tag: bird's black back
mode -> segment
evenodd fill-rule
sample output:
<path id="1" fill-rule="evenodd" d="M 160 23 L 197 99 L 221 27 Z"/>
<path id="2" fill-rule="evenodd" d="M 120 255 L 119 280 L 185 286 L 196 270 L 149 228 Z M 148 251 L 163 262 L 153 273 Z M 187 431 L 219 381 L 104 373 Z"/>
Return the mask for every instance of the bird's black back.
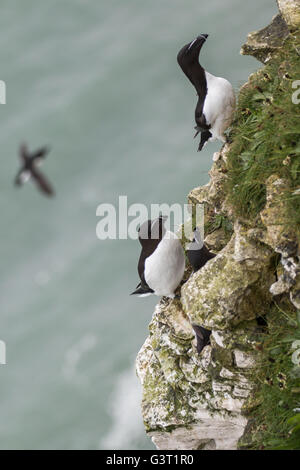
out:
<path id="1" fill-rule="evenodd" d="M 208 261 L 216 256 L 215 254 L 211 252 L 203 245 L 204 246 L 200 249 L 193 250 L 188 248 L 187 252 L 187 256 L 190 263 L 195 273 L 197 271 L 205 265 L 207 261 Z"/>

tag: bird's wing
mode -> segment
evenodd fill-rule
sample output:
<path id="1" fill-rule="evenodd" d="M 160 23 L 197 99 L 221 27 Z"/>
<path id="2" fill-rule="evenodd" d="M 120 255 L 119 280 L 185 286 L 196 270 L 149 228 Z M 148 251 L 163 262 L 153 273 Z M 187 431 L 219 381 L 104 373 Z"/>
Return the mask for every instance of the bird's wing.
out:
<path id="1" fill-rule="evenodd" d="M 54 191 L 51 185 L 47 179 L 46 179 L 42 173 L 35 168 L 32 168 L 31 171 L 32 175 L 34 179 L 38 185 L 40 190 L 45 194 L 49 196 L 53 196 L 54 195 Z"/>
<path id="2" fill-rule="evenodd" d="M 49 153 L 50 149 L 50 148 L 46 146 L 44 147 L 43 147 L 38 150 L 31 155 L 31 159 L 34 160 L 41 158 L 45 158 L 45 156 Z"/>

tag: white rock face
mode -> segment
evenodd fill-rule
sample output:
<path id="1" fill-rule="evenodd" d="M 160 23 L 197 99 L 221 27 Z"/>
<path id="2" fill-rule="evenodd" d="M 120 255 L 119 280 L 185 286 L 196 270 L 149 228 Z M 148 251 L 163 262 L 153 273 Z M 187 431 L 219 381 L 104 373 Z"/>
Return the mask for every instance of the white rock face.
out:
<path id="1" fill-rule="evenodd" d="M 236 413 L 240 413 L 242 409 L 244 402 L 242 399 L 239 399 L 232 396 L 229 392 L 225 392 L 225 393 L 216 394 L 215 398 L 211 399 L 210 401 L 213 406 L 217 409 L 224 410 Z"/>
<path id="2" fill-rule="evenodd" d="M 249 390 L 246 390 L 237 386 L 235 386 L 233 390 L 233 395 L 237 397 L 246 398 L 249 396 L 250 392 Z"/>
<path id="3" fill-rule="evenodd" d="M 253 356 L 242 351 L 236 349 L 235 351 L 234 349 L 234 356 L 237 367 L 242 368 L 251 368 L 255 366 L 256 362 Z"/>
<path id="4" fill-rule="evenodd" d="M 270 288 L 270 293 L 274 296 L 280 295 L 288 291 L 290 287 L 288 281 L 287 283 L 284 277 L 285 276 L 280 276 L 280 277 L 277 282 L 273 283 Z"/>
<path id="5" fill-rule="evenodd" d="M 212 336 L 215 341 L 220 347 L 225 348 L 225 346 L 223 336 L 221 332 L 215 330 L 213 331 L 212 332 Z"/>
<path id="6" fill-rule="evenodd" d="M 214 380 L 212 382 L 212 388 L 213 392 L 217 394 L 219 392 L 230 392 L 232 387 L 230 386 L 232 385 L 225 384 L 221 382 L 218 382 Z"/>
<path id="7" fill-rule="evenodd" d="M 205 347 L 201 354 L 201 356 L 200 363 L 202 368 L 206 371 L 207 371 L 212 359 L 211 360 L 212 349 L 210 345 L 209 345 Z"/>
<path id="8" fill-rule="evenodd" d="M 229 450 L 236 449 L 236 445 L 238 440 L 242 435 L 247 422 L 245 418 L 241 416 L 234 416 L 228 417 L 220 413 L 213 416 L 208 412 L 202 409 L 197 415 L 198 423 L 193 425 L 188 429 L 183 427 L 176 429 L 169 433 L 157 432 L 151 433 L 152 439 L 157 448 L 161 450 L 185 450 L 202 449 L 209 450 L 216 449 Z"/>
<path id="9" fill-rule="evenodd" d="M 225 378 L 230 379 L 234 377 L 234 374 L 230 371 L 223 367 L 220 372 L 220 376 L 223 378 Z"/>

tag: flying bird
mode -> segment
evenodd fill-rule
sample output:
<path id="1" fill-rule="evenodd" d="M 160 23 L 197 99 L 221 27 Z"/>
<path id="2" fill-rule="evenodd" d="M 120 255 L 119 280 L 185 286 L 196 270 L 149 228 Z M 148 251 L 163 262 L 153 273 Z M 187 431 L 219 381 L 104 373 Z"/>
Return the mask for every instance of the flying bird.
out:
<path id="1" fill-rule="evenodd" d="M 186 253 L 189 261 L 195 273 L 197 271 L 206 264 L 206 262 L 215 257 L 216 255 L 208 250 L 204 244 L 202 237 L 198 228 L 195 228 L 193 235 L 193 240 L 188 246 Z"/>
<path id="2" fill-rule="evenodd" d="M 177 56 L 177 60 L 179 65 L 196 90 L 198 96 L 198 100 L 195 112 L 196 132 L 195 137 L 200 133 L 201 137 L 198 149 L 200 152 L 208 141 L 212 141 L 218 139 L 226 143 L 226 139 L 224 132 L 231 124 L 235 108 L 235 94 L 232 86 L 226 79 L 212 75 L 203 68 L 199 62 L 199 55 L 202 47 L 208 36 L 207 34 L 200 34 L 197 38 L 183 47 L 179 52 Z"/>
<path id="3" fill-rule="evenodd" d="M 15 185 L 20 186 L 32 178 L 42 193 L 48 196 L 54 196 L 54 191 L 51 185 L 44 175 L 39 171 L 38 167 L 45 157 L 49 151 L 49 147 L 43 147 L 32 153 L 30 153 L 26 144 L 22 144 L 19 149 L 19 153 L 21 161 L 21 168 L 18 172 L 15 179 Z"/>
<path id="4" fill-rule="evenodd" d="M 131 295 L 147 296 L 152 294 L 171 298 L 175 298 L 175 290 L 179 285 L 183 277 L 185 268 L 185 257 L 183 249 L 179 239 L 173 232 L 167 231 L 164 225 L 167 217 L 161 216 L 153 220 L 149 220 L 143 223 L 139 229 L 139 238 L 142 248 L 138 264 L 138 273 L 141 281 L 138 285 L 136 289 Z"/>

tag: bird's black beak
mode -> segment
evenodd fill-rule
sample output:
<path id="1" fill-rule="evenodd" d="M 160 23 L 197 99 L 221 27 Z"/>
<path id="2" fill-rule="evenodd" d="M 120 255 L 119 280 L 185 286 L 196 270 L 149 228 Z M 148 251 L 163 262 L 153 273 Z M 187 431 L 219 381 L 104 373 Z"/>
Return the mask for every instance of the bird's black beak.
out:
<path id="1" fill-rule="evenodd" d="M 201 47 L 204 43 L 208 37 L 208 34 L 200 34 L 198 37 L 191 42 L 186 50 L 186 54 L 187 53 L 193 49 L 194 50 L 199 49 L 199 45 L 201 49 Z"/>

